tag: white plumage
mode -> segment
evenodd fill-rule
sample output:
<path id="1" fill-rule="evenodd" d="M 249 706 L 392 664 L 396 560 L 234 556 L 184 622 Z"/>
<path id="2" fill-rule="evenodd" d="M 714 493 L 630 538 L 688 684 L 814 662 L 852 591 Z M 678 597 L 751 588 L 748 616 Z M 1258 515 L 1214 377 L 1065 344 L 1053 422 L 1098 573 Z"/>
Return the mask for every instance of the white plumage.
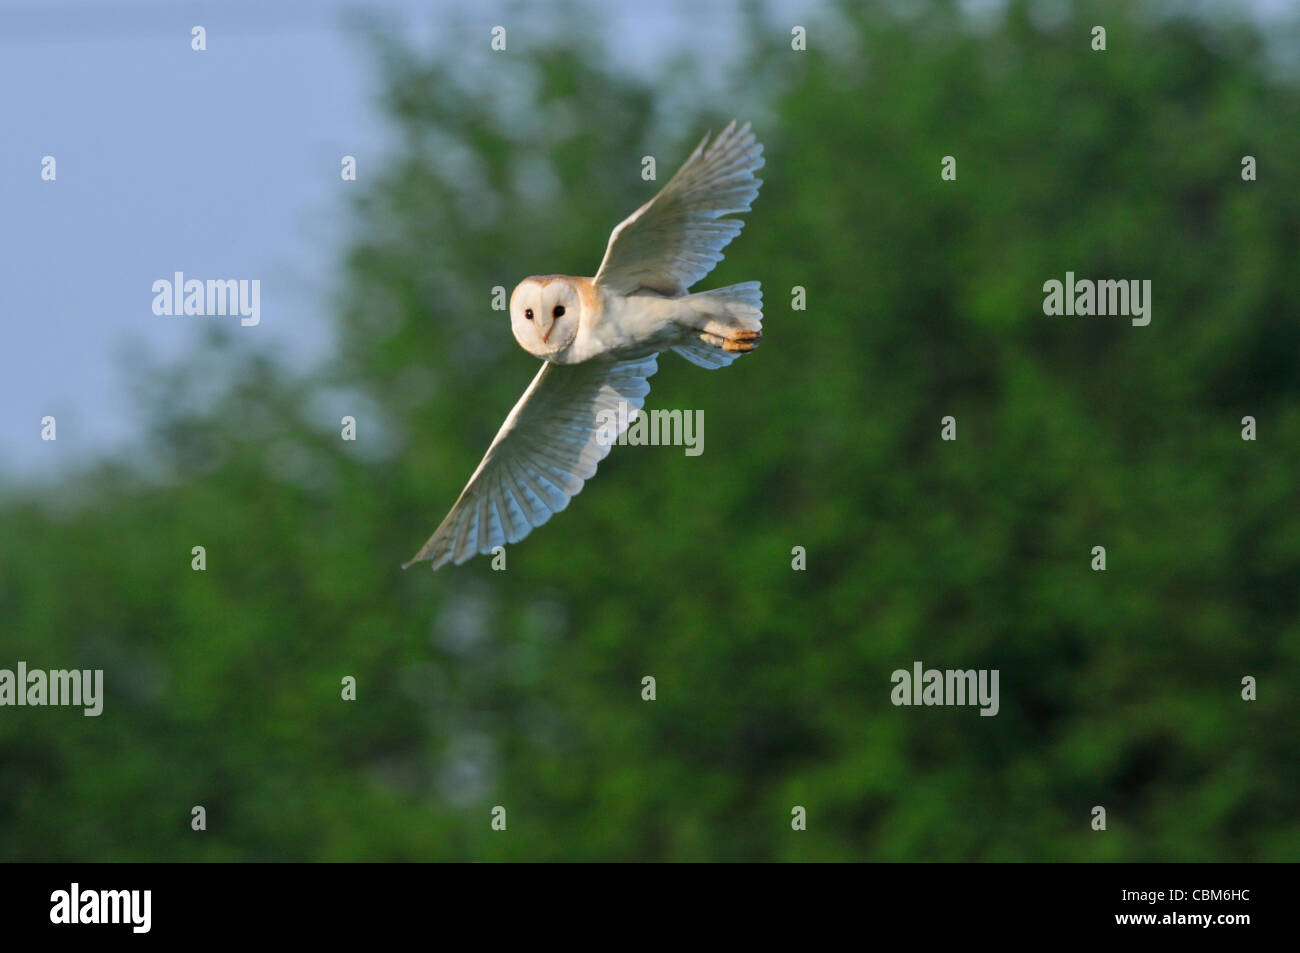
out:
<path id="1" fill-rule="evenodd" d="M 748 211 L 761 183 L 753 173 L 763 165 L 762 150 L 747 124 L 738 128 L 734 120 L 711 142 L 705 137 L 663 189 L 615 228 L 595 278 L 556 275 L 526 278 L 511 293 L 511 328 L 520 345 L 545 362 L 511 412 L 447 517 L 409 563 L 429 559 L 435 569 L 519 540 L 568 505 L 610 450 L 610 441 L 599 438 L 598 422 L 626 402 L 625 421 L 642 408 L 660 351 L 670 348 L 693 363 L 710 369 L 725 366 L 761 341 L 761 291 L 758 281 L 692 294 L 688 290 L 723 258 L 722 249 L 742 230 L 742 220 L 723 216 Z"/>

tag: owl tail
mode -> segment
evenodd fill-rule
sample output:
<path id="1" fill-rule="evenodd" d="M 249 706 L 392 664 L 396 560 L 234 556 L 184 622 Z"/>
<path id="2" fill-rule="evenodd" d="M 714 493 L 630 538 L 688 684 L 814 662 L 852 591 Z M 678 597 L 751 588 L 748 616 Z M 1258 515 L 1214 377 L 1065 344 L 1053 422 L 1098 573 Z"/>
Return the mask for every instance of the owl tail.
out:
<path id="1" fill-rule="evenodd" d="M 685 331 L 683 342 L 673 345 L 673 350 L 692 363 L 710 369 L 727 366 L 741 354 L 754 350 L 762 339 L 762 297 L 760 283 L 755 281 L 688 295 L 679 300 L 687 312 L 679 320 Z"/>

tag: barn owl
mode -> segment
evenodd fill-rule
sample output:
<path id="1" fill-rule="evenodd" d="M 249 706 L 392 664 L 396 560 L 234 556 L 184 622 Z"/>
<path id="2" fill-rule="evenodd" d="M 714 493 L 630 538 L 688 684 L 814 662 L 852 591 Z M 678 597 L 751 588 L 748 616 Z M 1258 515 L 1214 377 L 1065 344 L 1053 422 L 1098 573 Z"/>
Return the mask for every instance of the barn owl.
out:
<path id="1" fill-rule="evenodd" d="M 429 559 L 435 569 L 520 540 L 566 506 L 592 476 L 614 442 L 599 422 L 611 420 L 622 403 L 627 410 L 617 416 L 621 427 L 642 408 L 660 351 L 670 349 L 706 370 L 720 368 L 757 347 L 761 337 L 761 290 L 757 281 L 696 293 L 688 291 L 723 259 L 722 250 L 742 229 L 742 220 L 723 216 L 749 211 L 762 182 L 753 174 L 765 163 L 750 126 L 731 123 L 710 143 L 707 134 L 661 192 L 614 228 L 595 278 L 554 275 L 527 277 L 512 292 L 509 309 L 512 331 L 518 343 L 544 363 L 512 410 L 448 515 L 406 566 Z"/>

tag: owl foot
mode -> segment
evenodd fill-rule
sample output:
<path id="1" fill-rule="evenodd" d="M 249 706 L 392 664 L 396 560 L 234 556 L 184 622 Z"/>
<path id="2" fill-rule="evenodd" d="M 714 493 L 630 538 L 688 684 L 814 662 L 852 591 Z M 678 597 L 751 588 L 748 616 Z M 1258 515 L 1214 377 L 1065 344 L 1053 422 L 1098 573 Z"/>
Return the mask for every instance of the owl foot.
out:
<path id="1" fill-rule="evenodd" d="M 761 341 L 763 335 L 759 332 L 750 330 L 737 329 L 730 332 L 726 337 L 706 332 L 699 335 L 703 341 L 730 353 L 745 353 L 755 350 Z"/>

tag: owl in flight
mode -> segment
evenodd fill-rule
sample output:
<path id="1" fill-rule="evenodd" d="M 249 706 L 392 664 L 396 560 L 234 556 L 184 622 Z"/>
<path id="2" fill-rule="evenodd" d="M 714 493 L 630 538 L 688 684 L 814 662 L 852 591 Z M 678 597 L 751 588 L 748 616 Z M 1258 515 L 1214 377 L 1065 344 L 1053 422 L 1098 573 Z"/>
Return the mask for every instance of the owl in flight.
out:
<path id="1" fill-rule="evenodd" d="M 723 258 L 722 249 L 742 230 L 742 220 L 723 216 L 749 211 L 761 183 L 753 173 L 764 165 L 761 149 L 747 123 L 738 128 L 734 120 L 709 144 L 707 134 L 663 190 L 614 228 L 595 278 L 552 275 L 525 278 L 512 292 L 509 309 L 513 334 L 523 348 L 544 361 L 541 368 L 512 410 L 446 518 L 405 567 L 429 559 L 435 569 L 520 540 L 566 506 L 594 474 L 613 441 L 599 421 L 619 420 L 622 427 L 642 408 L 660 351 L 671 349 L 695 365 L 716 370 L 757 347 L 761 337 L 761 290 L 757 280 L 693 294 L 688 291 Z"/>

